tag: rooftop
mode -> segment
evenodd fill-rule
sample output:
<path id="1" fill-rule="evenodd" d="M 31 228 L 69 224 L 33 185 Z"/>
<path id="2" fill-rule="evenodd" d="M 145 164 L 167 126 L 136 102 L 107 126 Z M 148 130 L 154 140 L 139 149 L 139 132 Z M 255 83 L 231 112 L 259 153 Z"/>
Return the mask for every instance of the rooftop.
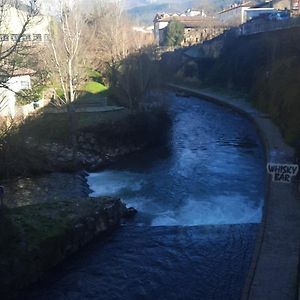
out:
<path id="1" fill-rule="evenodd" d="M 225 9 L 218 13 L 219 14 L 225 13 L 239 8 L 244 7 L 248 7 L 252 6 L 252 1 L 246 1 L 248 2 L 236 3 L 232 4 L 230 7 Z"/>

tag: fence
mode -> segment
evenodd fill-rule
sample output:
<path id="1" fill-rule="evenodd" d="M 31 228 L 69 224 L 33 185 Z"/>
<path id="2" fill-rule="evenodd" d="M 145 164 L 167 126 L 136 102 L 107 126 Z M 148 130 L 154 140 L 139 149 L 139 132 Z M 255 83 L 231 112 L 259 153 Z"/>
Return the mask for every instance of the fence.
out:
<path id="1" fill-rule="evenodd" d="M 243 35 L 249 35 L 264 32 L 273 31 L 291 28 L 294 27 L 299 27 L 300 25 L 300 17 L 295 17 L 297 18 L 292 18 L 284 20 L 271 20 L 259 19 L 255 19 L 240 26 L 240 34 Z"/>

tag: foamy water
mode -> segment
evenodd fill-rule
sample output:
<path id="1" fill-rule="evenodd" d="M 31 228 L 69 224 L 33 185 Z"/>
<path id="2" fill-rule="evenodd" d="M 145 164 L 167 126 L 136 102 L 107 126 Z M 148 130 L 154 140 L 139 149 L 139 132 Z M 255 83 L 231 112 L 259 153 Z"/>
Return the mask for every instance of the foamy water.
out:
<path id="1" fill-rule="evenodd" d="M 174 122 L 170 145 L 169 154 L 160 157 L 160 152 L 156 151 L 133 156 L 126 161 L 109 169 L 89 175 L 88 182 L 93 192 L 92 197 L 110 195 L 122 198 L 127 205 L 135 207 L 140 213 L 137 223 L 141 225 L 162 226 L 181 226 L 260 223 L 262 215 L 264 174 L 263 169 L 263 153 L 255 132 L 248 121 L 231 112 L 224 112 L 224 108 L 219 109 L 206 103 L 204 109 L 201 103 L 190 100 L 193 105 L 191 110 L 186 105 L 190 102 L 182 103 L 175 110 L 171 110 Z M 223 125 L 218 124 L 214 121 L 218 118 L 222 119 Z"/>

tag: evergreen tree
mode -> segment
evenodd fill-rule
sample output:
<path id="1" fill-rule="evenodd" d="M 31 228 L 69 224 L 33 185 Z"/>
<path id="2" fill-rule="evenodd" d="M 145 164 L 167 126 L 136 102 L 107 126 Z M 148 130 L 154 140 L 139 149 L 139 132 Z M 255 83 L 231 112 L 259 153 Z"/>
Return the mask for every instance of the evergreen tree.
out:
<path id="1" fill-rule="evenodd" d="M 184 25 L 178 21 L 176 20 L 172 20 L 169 24 L 166 30 L 166 33 L 164 43 L 165 46 L 180 46 L 184 38 Z"/>

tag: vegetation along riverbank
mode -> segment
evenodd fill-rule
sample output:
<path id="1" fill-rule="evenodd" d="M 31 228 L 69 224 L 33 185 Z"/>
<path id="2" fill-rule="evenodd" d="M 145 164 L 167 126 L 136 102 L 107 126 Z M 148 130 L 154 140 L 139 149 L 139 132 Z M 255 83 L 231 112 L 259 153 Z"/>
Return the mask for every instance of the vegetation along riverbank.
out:
<path id="1" fill-rule="evenodd" d="M 4 95 L 0 101 L 0 171 L 1 201 L 4 195 L 4 205 L 0 207 L 0 234 L 1 244 L 0 255 L 1 299 L 17 288 L 23 288 L 39 279 L 49 270 L 95 237 L 114 228 L 128 211 L 119 199 L 100 198 L 91 200 L 87 197 L 90 192 L 82 170 L 95 171 L 131 153 L 147 149 L 165 142 L 170 128 L 170 119 L 164 107 L 151 91 L 159 86 L 159 73 L 151 38 L 138 37 L 132 40 L 134 29 L 118 3 L 113 4 L 104 2 L 99 6 L 90 6 L 76 0 L 71 7 L 63 0 L 61 8 L 57 3 L 57 18 L 49 15 L 45 17 L 39 10 L 39 1 L 28 1 L 28 5 L 22 11 L 24 22 L 20 22 L 20 32 L 16 32 L 17 39 L 0 48 L 1 85 Z M 27 45 L 25 31 L 32 25 L 39 28 L 40 21 L 49 30 L 42 40 Z M 10 15 L 8 11 L 18 11 L 19 7 L 5 0 L 0 14 L 1 20 Z M 12 78 L 20 81 L 21 88 L 10 94 Z M 135 210 L 129 210 L 129 214 L 134 214 Z M 34 34 L 35 39 L 41 36 Z"/>

